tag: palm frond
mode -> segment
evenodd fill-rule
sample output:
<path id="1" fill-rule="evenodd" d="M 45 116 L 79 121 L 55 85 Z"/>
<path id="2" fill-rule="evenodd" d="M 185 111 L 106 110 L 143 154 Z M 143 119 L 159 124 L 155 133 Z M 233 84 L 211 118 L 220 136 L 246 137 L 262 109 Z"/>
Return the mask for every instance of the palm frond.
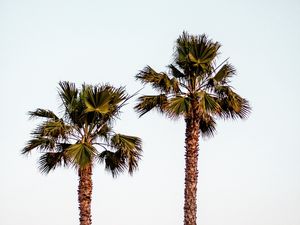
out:
<path id="1" fill-rule="evenodd" d="M 50 151 L 54 150 L 55 146 L 55 142 L 52 138 L 44 137 L 37 136 L 28 141 L 26 145 L 22 150 L 21 152 L 22 154 L 26 154 L 30 153 L 33 149 L 37 149 L 43 151 Z"/>
<path id="2" fill-rule="evenodd" d="M 147 113 L 148 112 L 153 109 L 157 109 L 160 111 L 158 112 L 163 112 L 164 108 L 168 102 L 167 96 L 165 94 L 161 94 L 159 95 L 154 96 L 148 95 L 139 97 L 137 101 L 139 101 L 138 102 L 134 108 L 139 115 L 140 117 Z"/>
<path id="3" fill-rule="evenodd" d="M 131 175 L 138 167 L 138 161 L 140 160 L 141 156 L 142 149 L 141 145 L 142 145 L 141 139 L 137 137 L 120 134 L 115 134 L 111 139 L 110 146 L 117 150 L 114 152 L 107 150 L 103 151 L 98 157 L 100 161 L 105 163 L 105 169 L 112 173 L 113 177 L 117 176 L 118 174 L 127 170 Z"/>
<path id="4" fill-rule="evenodd" d="M 73 144 L 68 147 L 65 151 L 66 156 L 71 160 L 75 167 L 76 166 L 83 167 L 92 162 L 92 161 L 94 157 L 97 153 L 96 149 L 93 146 L 86 143 L 76 143 L 78 144 Z"/>
<path id="5" fill-rule="evenodd" d="M 84 117 L 91 123 L 99 123 L 103 124 L 105 123 L 109 123 L 119 116 L 120 110 L 126 103 L 131 97 L 126 92 L 124 87 L 115 88 L 115 87 L 105 84 L 107 85 L 99 85 L 92 88 L 86 88 L 85 94 L 82 100 L 85 104 Z"/>
<path id="6" fill-rule="evenodd" d="M 59 87 L 60 87 L 58 91 L 61 99 L 66 108 L 68 108 L 72 105 L 73 105 L 74 100 L 78 97 L 79 90 L 76 88 L 75 83 L 70 82 L 66 81 L 60 81 L 59 83 Z"/>
<path id="7" fill-rule="evenodd" d="M 108 88 L 108 86 L 106 90 L 105 88 L 102 90 L 97 87 L 93 87 L 95 88 L 88 89 L 85 96 L 84 101 L 86 107 L 85 112 L 90 113 L 88 112 L 93 112 L 103 114 L 108 113 L 109 111 L 110 104 L 109 104 L 111 100 L 111 94 Z"/>
<path id="8" fill-rule="evenodd" d="M 34 135 L 42 136 L 43 137 L 49 137 L 53 139 L 61 138 L 65 139 L 68 133 L 71 131 L 72 127 L 64 123 L 63 120 L 49 120 L 37 126 L 37 128 L 31 133 Z"/>
<path id="9" fill-rule="evenodd" d="M 176 64 L 181 68 L 186 71 L 193 71 L 196 69 L 197 74 L 193 74 L 199 76 L 204 73 L 208 73 L 212 71 L 215 58 L 218 54 L 218 51 L 221 45 L 217 42 L 213 42 L 212 40 L 209 40 L 205 34 L 196 36 L 190 35 L 184 31 L 183 34 L 178 38 L 176 43 L 175 60 Z"/>
<path id="10" fill-rule="evenodd" d="M 161 92 L 167 93 L 179 91 L 177 90 L 179 89 L 178 82 L 176 82 L 176 79 L 170 79 L 168 75 L 165 73 L 158 73 L 153 69 L 149 66 L 146 67 L 136 75 L 136 79 L 141 81 L 144 84 L 148 84 L 152 85 L 153 88 Z"/>
<path id="11" fill-rule="evenodd" d="M 39 170 L 43 173 L 47 174 L 52 170 L 59 166 L 68 166 L 69 162 L 68 158 L 67 157 L 64 153 L 65 152 L 48 152 L 44 154 L 39 158 Z"/>
<path id="12" fill-rule="evenodd" d="M 240 96 L 228 87 L 222 87 L 225 91 L 220 95 L 222 96 L 219 100 L 219 106 L 220 104 L 222 110 L 221 111 L 220 116 L 226 119 L 229 118 L 236 119 L 238 118 L 243 119 L 247 118 L 251 111 L 251 107 L 248 101 Z"/>
<path id="13" fill-rule="evenodd" d="M 59 81 L 59 86 L 58 93 L 62 102 L 62 106 L 65 112 L 65 119 L 72 122 L 74 124 L 76 124 L 81 127 L 84 122 L 82 119 L 82 115 L 84 111 L 85 106 L 79 95 L 83 95 L 81 94 L 85 92 L 83 91 L 82 90 L 79 94 L 79 90 L 76 88 L 75 83 L 73 83 L 65 81 L 61 81 L 60 83 Z"/>
<path id="14" fill-rule="evenodd" d="M 176 96 L 174 97 L 169 99 L 168 103 L 164 110 L 169 117 L 174 119 L 180 117 L 178 116 L 183 116 L 188 114 L 190 112 L 191 108 L 191 102 L 189 97 L 183 96 Z"/>
<path id="15" fill-rule="evenodd" d="M 174 78 L 180 78 L 178 79 L 183 78 L 187 76 L 183 73 L 172 64 L 171 63 L 168 67 L 171 71 L 172 76 L 176 77 Z"/>
<path id="16" fill-rule="evenodd" d="M 216 82 L 218 82 L 222 84 L 226 84 L 232 76 L 236 74 L 236 70 L 235 69 L 231 64 L 227 63 L 226 63 L 218 70 L 213 78 Z"/>
<path id="17" fill-rule="evenodd" d="M 58 116 L 57 116 L 50 110 L 48 110 L 39 108 L 34 111 L 29 111 L 28 113 L 30 117 L 30 119 L 37 118 L 45 118 L 50 119 L 59 120 Z"/>
<path id="18" fill-rule="evenodd" d="M 116 134 L 112 137 L 111 142 L 112 146 L 119 150 L 124 158 L 128 165 L 128 170 L 131 175 L 136 168 L 137 170 L 138 164 L 138 160 L 140 159 L 142 150 L 142 142 L 140 138 L 134 136 L 130 136 L 121 134 Z"/>
<path id="19" fill-rule="evenodd" d="M 200 102 L 201 110 L 205 113 L 211 113 L 216 114 L 216 113 L 221 111 L 221 108 L 218 102 L 218 98 L 217 98 L 213 96 L 207 92 L 203 91 L 199 91 L 201 92 L 198 92 L 200 98 Z"/>
<path id="20" fill-rule="evenodd" d="M 212 137 L 216 131 L 216 123 L 213 117 L 208 114 L 202 114 L 200 118 L 200 135 L 204 137 Z"/>
<path id="21" fill-rule="evenodd" d="M 127 170 L 128 166 L 126 162 L 124 157 L 122 157 L 121 151 L 114 152 L 106 150 L 107 151 L 104 151 L 100 154 L 98 156 L 99 161 L 105 163 L 105 169 L 112 174 L 113 177 L 115 177 L 119 174 Z"/>

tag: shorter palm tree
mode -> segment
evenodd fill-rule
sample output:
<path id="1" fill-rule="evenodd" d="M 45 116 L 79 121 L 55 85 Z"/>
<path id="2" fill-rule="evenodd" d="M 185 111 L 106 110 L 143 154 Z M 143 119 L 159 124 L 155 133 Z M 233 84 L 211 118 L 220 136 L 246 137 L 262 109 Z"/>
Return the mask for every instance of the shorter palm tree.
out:
<path id="1" fill-rule="evenodd" d="M 141 156 L 141 139 L 137 137 L 116 133 L 113 130 L 113 121 L 118 117 L 120 110 L 131 97 L 125 91 L 124 87 L 118 88 L 108 85 L 99 85 L 93 86 L 83 84 L 81 89 L 76 88 L 75 83 L 65 82 L 60 82 L 58 91 L 64 113 L 61 118 L 50 110 L 40 108 L 33 111 L 29 112 L 30 118 L 39 118 L 44 119 L 44 122 L 40 123 L 32 133 L 32 137 L 23 149 L 21 154 L 28 154 L 34 149 L 39 150 L 42 154 L 39 160 L 39 167 L 40 171 L 47 174 L 59 166 L 71 166 L 77 170 L 79 178 L 78 196 L 80 215 L 80 225 L 91 225 L 91 220 L 92 177 L 92 170 L 94 165 L 99 162 L 105 164 L 105 169 L 111 172 L 113 177 L 126 170 L 131 174 L 137 169 L 139 160 Z"/>

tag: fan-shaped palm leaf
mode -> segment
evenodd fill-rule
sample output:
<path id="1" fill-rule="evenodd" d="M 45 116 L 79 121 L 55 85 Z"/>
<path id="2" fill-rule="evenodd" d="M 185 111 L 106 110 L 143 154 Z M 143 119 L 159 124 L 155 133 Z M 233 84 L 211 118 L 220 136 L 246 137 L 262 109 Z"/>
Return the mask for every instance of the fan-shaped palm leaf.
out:
<path id="1" fill-rule="evenodd" d="M 158 73 L 153 69 L 151 67 L 147 66 L 138 74 L 136 75 L 136 79 L 141 81 L 141 82 L 146 84 L 146 83 L 150 84 L 157 90 L 165 93 L 176 92 L 180 89 L 179 88 L 177 80 L 169 78 L 167 74 L 165 73 Z"/>
<path id="2" fill-rule="evenodd" d="M 171 118 L 178 118 L 179 116 L 183 116 L 187 115 L 190 111 L 192 106 L 191 103 L 190 98 L 185 96 L 176 96 L 174 97 L 173 97 L 168 100 L 168 104 L 166 106 L 164 110 L 167 115 Z"/>
<path id="3" fill-rule="evenodd" d="M 76 166 L 83 167 L 92 162 L 93 158 L 97 153 L 97 150 L 91 145 L 87 143 L 76 143 L 78 144 L 73 144 L 68 147 L 65 151 L 66 156 L 71 160 L 75 167 Z"/>
<path id="4" fill-rule="evenodd" d="M 38 108 L 34 111 L 31 111 L 27 114 L 29 114 L 30 118 L 44 118 L 57 120 L 59 119 L 51 110 L 47 110 Z"/>
<path id="5" fill-rule="evenodd" d="M 163 112 L 164 108 L 168 103 L 167 97 L 165 94 L 161 94 L 159 95 L 153 96 L 147 95 L 149 96 L 142 96 L 137 99 L 138 103 L 135 107 L 135 109 L 139 114 L 139 116 L 143 116 L 146 113 L 155 108 L 157 109 L 161 112 Z"/>
<path id="6" fill-rule="evenodd" d="M 48 173 L 52 170 L 59 166 L 68 166 L 69 162 L 64 152 L 46 152 L 48 153 L 44 153 L 39 159 L 39 170 L 43 173 Z"/>
<path id="7" fill-rule="evenodd" d="M 23 148 L 21 152 L 22 154 L 26 154 L 30 153 L 33 149 L 37 149 L 43 152 L 44 151 L 53 151 L 54 147 L 55 149 L 55 142 L 52 138 L 44 137 L 37 136 L 28 141 L 25 147 Z"/>

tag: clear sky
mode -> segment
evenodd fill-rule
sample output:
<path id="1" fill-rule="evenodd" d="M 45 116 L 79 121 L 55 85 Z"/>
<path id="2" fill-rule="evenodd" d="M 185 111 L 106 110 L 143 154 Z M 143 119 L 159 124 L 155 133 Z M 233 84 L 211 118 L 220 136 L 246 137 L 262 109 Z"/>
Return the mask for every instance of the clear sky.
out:
<path id="1" fill-rule="evenodd" d="M 176 0 L 78 1 L 70 0 L 32 1 L 0 0 L 0 93 L 1 99 L 0 122 L 1 151 L 0 176 L 0 225 L 54 225 L 73 225 L 78 223 L 77 186 L 78 179 L 75 170 L 58 169 L 47 176 L 40 174 L 37 168 L 37 153 L 28 158 L 21 156 L 20 152 L 36 122 L 29 121 L 26 113 L 39 107 L 46 108 L 59 112 L 58 106 L 57 85 L 60 80 L 94 84 L 108 82 L 116 86 L 125 85 L 129 93 L 133 93 L 142 86 L 134 80 L 134 75 L 147 64 L 161 72 L 172 60 L 174 42 L 184 29 L 191 34 L 206 34 L 212 39 L 222 43 L 220 61 L 230 56 L 230 62 L 236 67 L 238 74 L 231 83 L 241 95 L 249 100 L 253 108 L 253 112 L 247 121 L 219 121 L 217 134 L 213 139 L 200 140 L 198 202 L 198 225 L 300 225 L 300 103 L 300 69 L 299 65 L 300 39 L 300 2 L 296 0 L 210 1 L 182 1 Z M 125 174 L 114 180 L 104 169 L 102 164 L 94 168 L 94 186 L 92 207 L 93 224 L 116 225 L 181 225 L 183 220 L 184 156 L 184 124 L 182 120 L 170 121 L 156 113 L 151 113 L 139 119 L 132 109 L 134 100 L 122 110 L 121 120 L 117 122 L 117 131 L 139 136 L 144 140 L 144 156 L 138 172 L 132 177 Z"/>

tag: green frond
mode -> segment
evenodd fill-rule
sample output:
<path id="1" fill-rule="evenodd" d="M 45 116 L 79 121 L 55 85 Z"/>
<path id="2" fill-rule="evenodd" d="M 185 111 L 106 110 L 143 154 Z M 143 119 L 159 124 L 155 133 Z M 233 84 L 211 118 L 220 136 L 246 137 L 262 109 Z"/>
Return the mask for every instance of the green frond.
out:
<path id="1" fill-rule="evenodd" d="M 134 151 L 139 152 L 141 151 L 141 139 L 137 137 L 120 134 L 115 134 L 111 139 L 111 144 L 117 149 L 121 150 L 127 155 Z"/>
<path id="2" fill-rule="evenodd" d="M 240 96 L 229 88 L 227 88 L 226 93 L 222 95 L 222 96 L 219 100 L 219 105 L 220 105 L 222 109 L 220 115 L 222 117 L 226 119 L 227 118 L 237 119 L 238 118 L 243 119 L 247 118 L 250 112 L 251 112 L 251 108 L 249 102 L 245 99 Z"/>
<path id="3" fill-rule="evenodd" d="M 164 108 L 168 102 L 167 96 L 164 94 L 159 94 L 161 95 L 152 96 L 148 95 L 139 97 L 137 101 L 139 101 L 138 102 L 134 108 L 139 115 L 140 117 L 147 113 L 148 112 L 153 109 L 157 109 L 161 112 L 163 112 Z"/>
<path id="4" fill-rule="evenodd" d="M 78 97 L 79 90 L 76 88 L 75 83 L 64 81 L 60 81 L 59 83 L 59 87 L 60 87 L 58 91 L 60 97 L 62 101 L 66 108 L 68 108 L 73 105 L 74 102 Z"/>
<path id="5" fill-rule="evenodd" d="M 179 116 L 183 116 L 189 113 L 191 109 L 191 102 L 189 97 L 183 96 L 175 96 L 177 97 L 170 98 L 167 105 L 164 110 L 169 117 L 172 118 L 178 118 Z"/>
<path id="6" fill-rule="evenodd" d="M 204 137 L 212 137 L 216 131 L 216 123 L 212 116 L 211 116 L 208 114 L 202 114 L 200 120 L 200 135 Z"/>
<path id="7" fill-rule="evenodd" d="M 66 156 L 71 160 L 74 166 L 83 167 L 92 162 L 92 161 L 94 157 L 97 153 L 96 149 L 93 146 L 86 143 L 76 143 L 78 144 L 73 144 L 68 147 L 65 151 Z"/>
<path id="8" fill-rule="evenodd" d="M 235 75 L 236 71 L 234 67 L 231 64 L 227 63 L 224 65 L 218 70 L 213 78 L 216 82 L 220 82 L 222 84 L 226 84 L 233 75 Z"/>
<path id="9" fill-rule="evenodd" d="M 72 127 L 64 123 L 63 120 L 49 120 L 45 122 L 37 126 L 37 127 L 32 134 L 34 135 L 38 135 L 44 137 L 48 137 L 53 139 L 62 138 L 66 138 L 67 134 L 71 131 Z"/>
<path id="10" fill-rule="evenodd" d="M 134 136 L 130 136 L 121 134 L 116 134 L 112 137 L 111 142 L 111 144 L 117 149 L 121 152 L 122 158 L 123 156 L 125 160 L 128 165 L 128 171 L 131 175 L 135 169 L 136 170 L 138 166 L 138 160 L 140 159 L 142 150 L 142 142 L 140 138 Z"/>
<path id="11" fill-rule="evenodd" d="M 60 119 L 50 110 L 47 110 L 39 108 L 34 111 L 29 111 L 28 113 L 31 119 L 36 118 L 44 118 L 58 120 Z"/>
<path id="12" fill-rule="evenodd" d="M 178 38 L 176 43 L 175 60 L 177 65 L 181 68 L 186 71 L 192 71 L 196 69 L 197 74 L 194 74 L 198 76 L 204 73 L 208 73 L 213 70 L 213 66 L 215 59 L 218 54 L 218 51 L 221 45 L 217 42 L 213 42 L 212 40 L 209 40 L 205 34 L 196 36 L 183 32 L 183 34 Z"/>
<path id="13" fill-rule="evenodd" d="M 62 107 L 65 113 L 65 118 L 66 120 L 78 125 L 80 128 L 84 124 L 84 120 L 82 119 L 82 115 L 84 112 L 85 106 L 80 97 L 80 96 L 83 92 L 84 91 L 79 92 L 74 83 L 69 82 L 65 81 L 61 81 L 60 83 L 59 81 L 59 86 L 58 93 L 62 102 Z"/>
<path id="14" fill-rule="evenodd" d="M 118 105 L 124 102 L 125 101 L 126 101 L 131 97 L 126 93 L 125 88 L 126 87 L 122 87 L 116 88 L 112 86 L 110 86 L 111 101 L 111 105 Z"/>
<path id="15" fill-rule="evenodd" d="M 183 78 L 187 76 L 183 73 L 173 65 L 171 63 L 168 67 L 171 71 L 172 76 L 176 77 L 174 78 L 180 78 L 178 79 Z"/>
<path id="16" fill-rule="evenodd" d="M 110 104 L 109 104 L 111 99 L 110 92 L 107 90 L 102 90 L 100 91 L 96 86 L 94 89 L 90 89 L 87 93 L 85 97 L 84 102 L 86 107 L 85 112 L 90 113 L 88 112 L 93 112 L 103 114 L 108 113 L 109 111 Z"/>
<path id="17" fill-rule="evenodd" d="M 39 170 L 43 173 L 48 174 L 52 169 L 53 171 L 56 167 L 63 166 L 68 166 L 69 162 L 68 159 L 64 153 L 65 152 L 48 152 L 44 154 L 39 158 Z"/>
<path id="18" fill-rule="evenodd" d="M 55 142 L 52 138 L 44 137 L 37 136 L 27 142 L 26 146 L 22 149 L 21 153 L 23 154 L 27 154 L 31 152 L 34 148 L 35 149 L 43 151 L 46 151 L 44 150 L 50 151 L 54 149 L 55 147 Z"/>
<path id="19" fill-rule="evenodd" d="M 141 139 L 137 137 L 120 134 L 115 134 L 111 139 L 111 146 L 118 150 L 115 152 L 107 151 L 107 150 L 98 155 L 101 161 L 105 161 L 106 169 L 111 172 L 114 177 L 120 172 L 127 170 L 131 174 L 136 170 L 138 166 L 138 161 L 141 159 L 142 145 Z"/>
<path id="20" fill-rule="evenodd" d="M 199 93 L 200 101 L 201 108 L 204 113 L 211 113 L 216 114 L 216 113 L 221 111 L 221 108 L 218 102 L 218 99 L 210 94 L 204 91 L 200 91 Z"/>
<path id="21" fill-rule="evenodd" d="M 153 69 L 149 66 L 147 66 L 138 74 L 136 75 L 136 79 L 141 81 L 144 84 L 148 84 L 152 85 L 153 88 L 161 92 L 168 93 L 173 92 L 171 91 L 175 92 L 179 89 L 178 82 L 175 81 L 177 80 L 171 80 L 166 73 L 158 73 Z"/>
<path id="22" fill-rule="evenodd" d="M 99 153 L 98 157 L 100 161 L 105 163 L 105 169 L 112 174 L 113 177 L 115 177 L 119 174 L 127 170 L 128 166 L 126 162 L 124 157 L 122 157 L 121 151 L 113 152 L 106 150 L 107 151 L 103 151 L 100 155 Z"/>
<path id="23" fill-rule="evenodd" d="M 128 97 L 123 87 L 117 88 L 107 85 L 103 85 L 101 86 L 96 86 L 87 90 L 86 95 L 84 100 L 86 107 L 86 112 L 94 112 L 99 113 L 102 115 L 107 113 L 112 112 L 118 107 L 120 103 L 124 102 Z"/>

